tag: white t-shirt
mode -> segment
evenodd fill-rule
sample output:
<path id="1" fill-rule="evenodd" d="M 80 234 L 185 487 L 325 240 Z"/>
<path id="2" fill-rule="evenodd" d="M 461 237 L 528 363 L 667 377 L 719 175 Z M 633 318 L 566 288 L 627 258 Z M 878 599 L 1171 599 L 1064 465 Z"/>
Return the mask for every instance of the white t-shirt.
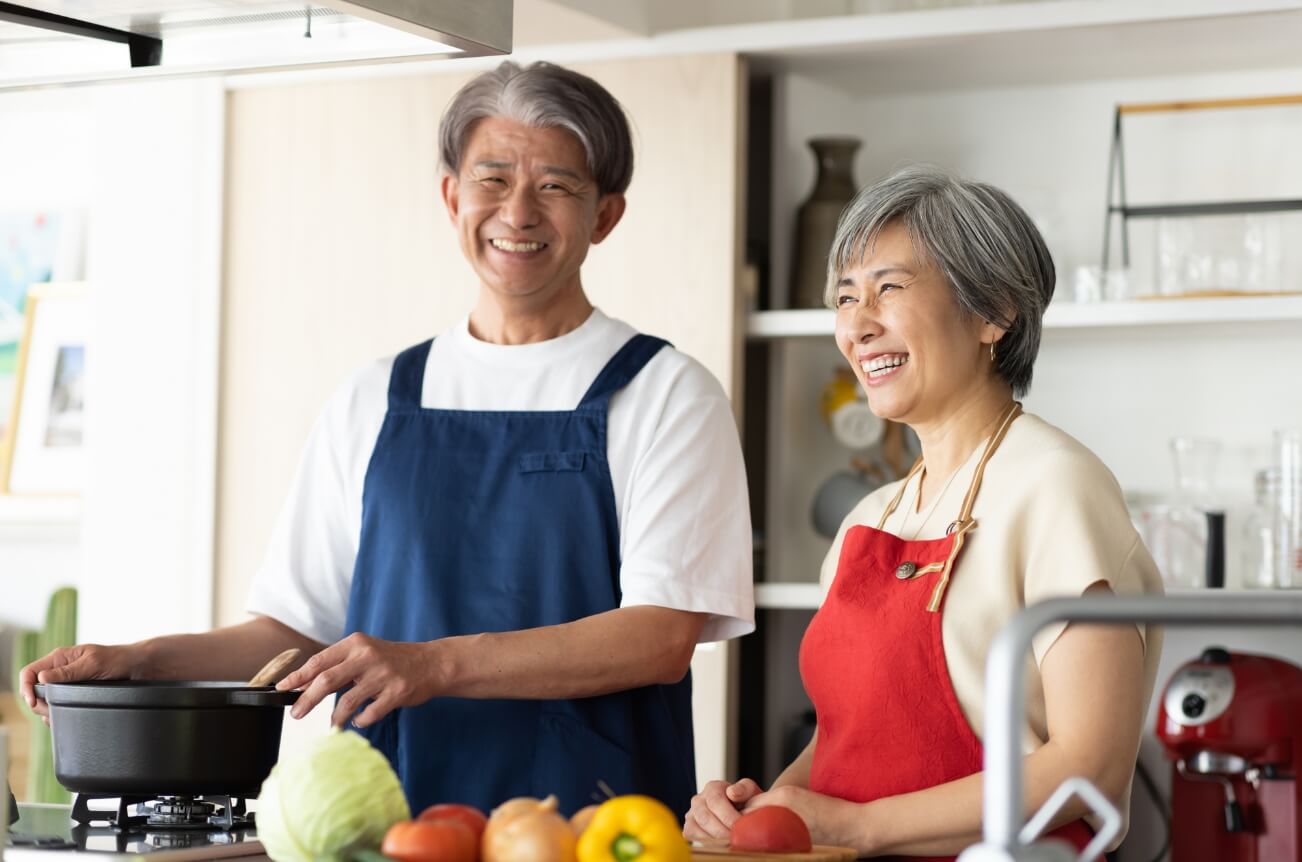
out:
<path id="1" fill-rule="evenodd" d="M 957 701 L 979 740 L 984 734 L 985 661 L 994 637 L 1020 609 L 1044 599 L 1080 596 L 1092 584 L 1103 582 L 1119 595 L 1161 594 L 1159 571 L 1131 522 L 1120 488 L 1108 468 L 1081 443 L 1033 414 L 1023 414 L 1011 424 L 1004 440 L 988 462 L 972 513 L 978 527 L 968 534 L 947 588 L 941 629 L 945 659 Z M 985 445 L 984 439 L 951 477 L 928 477 L 927 482 L 944 482 L 944 488 L 921 512 L 917 508 L 919 477 L 909 480 L 901 501 L 882 528 L 907 540 L 940 539 L 958 514 Z M 1024 753 L 1030 753 L 1049 740 L 1039 664 L 1066 625 L 1056 624 L 1039 631 L 1025 665 L 1027 712 L 1022 731 Z M 825 597 L 835 575 L 845 533 L 853 525 L 875 526 L 900 486 L 898 480 L 871 493 L 847 515 L 823 564 L 820 579 Z M 1137 627 L 1144 642 L 1144 703 L 1151 699 L 1160 655 L 1161 629 L 1142 625 Z"/>
<path id="2" fill-rule="evenodd" d="M 695 360 L 669 347 L 661 348 L 626 387 L 611 397 L 608 418 L 608 457 L 620 530 L 622 606 L 651 605 L 709 614 L 700 642 L 740 637 L 754 629 L 751 528 L 746 481 L 738 434 L 729 403 L 717 380 Z M 384 419 L 393 356 L 357 370 L 330 399 L 313 428 L 248 603 L 250 613 L 268 616 L 319 642 L 329 644 L 344 636 L 346 611 L 360 537 L 363 488 L 367 468 Z M 421 402 L 424 408 L 482 411 L 549 411 L 574 409 L 606 363 L 635 333 L 635 329 L 596 310 L 580 327 L 558 338 L 531 344 L 506 346 L 479 341 L 470 334 L 468 318 L 433 342 L 425 370 Z"/>

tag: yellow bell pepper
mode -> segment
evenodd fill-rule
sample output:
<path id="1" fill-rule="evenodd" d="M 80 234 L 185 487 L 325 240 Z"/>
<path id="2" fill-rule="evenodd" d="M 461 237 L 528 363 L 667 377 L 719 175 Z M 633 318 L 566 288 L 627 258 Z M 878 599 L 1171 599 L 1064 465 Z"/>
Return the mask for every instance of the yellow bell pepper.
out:
<path id="1" fill-rule="evenodd" d="M 690 862 L 691 852 L 677 819 L 667 806 L 651 797 L 639 795 L 627 795 L 609 799 L 600 806 L 579 839 L 577 849 L 577 862 Z"/>

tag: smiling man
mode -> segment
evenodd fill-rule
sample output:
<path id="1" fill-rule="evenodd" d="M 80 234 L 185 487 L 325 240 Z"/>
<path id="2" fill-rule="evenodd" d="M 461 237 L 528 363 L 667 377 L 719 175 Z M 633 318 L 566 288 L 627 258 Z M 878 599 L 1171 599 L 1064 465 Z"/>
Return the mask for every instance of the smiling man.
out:
<path id="1" fill-rule="evenodd" d="M 554 65 L 506 63 L 466 84 L 446 111 L 440 132 L 443 202 L 481 286 L 473 311 L 453 330 L 361 369 L 330 399 L 314 430 L 249 603 L 254 621 L 208 634 L 158 639 L 120 647 L 80 646 L 57 652 L 23 670 L 24 694 L 40 710 L 31 683 L 122 676 L 141 678 L 242 678 L 277 650 L 298 645 L 312 657 L 279 685 L 304 691 L 292 713 L 298 718 L 338 691 L 332 720 L 356 725 L 394 764 L 414 810 L 435 802 L 464 802 L 488 809 L 513 796 L 556 794 L 567 813 L 591 802 L 602 781 L 617 793 L 649 793 L 684 814 L 695 788 L 689 664 L 697 643 L 742 635 L 753 628 L 750 523 L 741 451 L 729 404 L 719 384 L 696 361 L 592 307 L 579 276 L 589 248 L 609 235 L 623 215 L 634 160 L 628 123 L 617 101 L 594 80 Z"/>

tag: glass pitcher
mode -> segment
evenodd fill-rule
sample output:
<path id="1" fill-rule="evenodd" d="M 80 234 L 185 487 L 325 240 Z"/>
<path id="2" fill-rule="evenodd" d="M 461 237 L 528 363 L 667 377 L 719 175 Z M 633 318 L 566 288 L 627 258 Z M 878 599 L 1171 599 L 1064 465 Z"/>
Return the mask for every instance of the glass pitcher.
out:
<path id="1" fill-rule="evenodd" d="M 1171 440 L 1170 446 L 1174 462 L 1176 482 L 1176 495 L 1172 504 L 1165 512 L 1161 528 L 1162 536 L 1154 550 L 1164 580 L 1170 588 L 1196 588 L 1206 586 L 1208 538 L 1208 523 L 1207 512 L 1216 509 L 1214 478 L 1221 447 L 1219 441 L 1179 436 Z"/>
<path id="2" fill-rule="evenodd" d="M 1282 588 L 1302 588 L 1302 429 L 1286 429 L 1275 432 L 1275 469 L 1280 476 L 1275 507 L 1275 584 Z"/>

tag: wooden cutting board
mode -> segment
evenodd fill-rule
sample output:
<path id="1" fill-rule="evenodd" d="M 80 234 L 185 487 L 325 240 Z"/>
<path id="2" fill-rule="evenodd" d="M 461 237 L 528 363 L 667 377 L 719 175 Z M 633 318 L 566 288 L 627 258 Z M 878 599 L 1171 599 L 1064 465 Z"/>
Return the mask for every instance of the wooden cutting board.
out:
<path id="1" fill-rule="evenodd" d="M 693 842 L 691 846 L 692 855 L 694 862 L 774 862 L 851 862 L 858 857 L 857 851 L 852 848 L 827 845 L 813 845 L 811 851 L 804 853 L 767 853 L 752 851 L 731 850 L 726 844 L 706 844 Z"/>

